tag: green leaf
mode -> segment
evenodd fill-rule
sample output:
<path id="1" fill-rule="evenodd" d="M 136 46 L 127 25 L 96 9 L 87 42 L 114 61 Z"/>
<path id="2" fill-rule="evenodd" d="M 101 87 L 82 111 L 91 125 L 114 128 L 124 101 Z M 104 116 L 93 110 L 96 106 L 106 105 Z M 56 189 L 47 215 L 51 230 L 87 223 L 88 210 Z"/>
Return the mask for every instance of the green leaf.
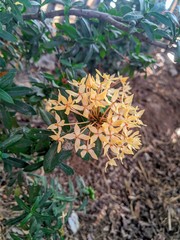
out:
<path id="1" fill-rule="evenodd" d="M 7 107 L 12 109 L 23 114 L 28 115 L 36 115 L 36 113 L 34 109 L 31 105 L 26 104 L 26 103 L 19 100 L 14 100 L 14 104 L 6 103 L 6 105 Z"/>
<path id="2" fill-rule="evenodd" d="M 5 142 L 0 143 L 0 148 L 7 148 L 13 145 L 19 141 L 23 136 L 22 134 L 16 134 L 18 135 L 11 136 L 4 141 Z"/>
<path id="3" fill-rule="evenodd" d="M 7 162 L 6 163 L 11 165 L 12 166 L 18 168 L 23 168 L 27 166 L 29 164 L 27 162 L 21 159 L 11 157 L 7 157 L 9 158 L 3 159 L 3 162 Z"/>
<path id="4" fill-rule="evenodd" d="M 15 19 L 22 23 L 23 23 L 23 19 L 21 13 L 18 8 L 14 3 L 12 0 L 6 0 L 6 1 L 11 8 L 11 10 L 13 14 Z"/>
<path id="5" fill-rule="evenodd" d="M 46 173 L 47 171 L 47 173 L 52 171 L 56 166 L 56 163 L 54 161 L 54 157 L 56 153 L 57 149 L 57 144 L 54 142 L 49 150 L 46 154 L 44 158 L 43 166 L 45 171 Z"/>
<path id="6" fill-rule="evenodd" d="M 142 12 L 136 11 L 132 11 L 134 12 L 130 12 L 124 15 L 123 18 L 125 21 L 139 20 L 140 19 L 144 18 L 144 14 L 143 16 Z"/>
<path id="7" fill-rule="evenodd" d="M 48 138 L 49 138 L 50 135 L 52 135 L 52 132 L 48 130 L 35 128 L 30 129 L 26 134 L 25 132 L 25 134 L 27 138 L 33 140 L 33 141 L 38 140 L 44 141 L 45 140 Z"/>
<path id="8" fill-rule="evenodd" d="M 21 221 L 20 226 L 20 227 L 24 227 L 22 226 L 24 225 L 29 221 L 32 216 L 32 213 L 31 212 Z"/>
<path id="9" fill-rule="evenodd" d="M 28 0 L 18 0 L 18 2 L 22 3 L 26 8 L 31 7 L 31 2 Z"/>
<path id="10" fill-rule="evenodd" d="M 5 24 L 7 24 L 12 20 L 13 16 L 11 13 L 5 12 L 0 12 L 0 23 Z"/>
<path id="11" fill-rule="evenodd" d="M 0 58 L 0 66 L 1 68 L 5 68 L 6 64 L 5 60 L 1 57 Z"/>
<path id="12" fill-rule="evenodd" d="M 40 162 L 32 164 L 24 168 L 24 171 L 27 172 L 31 172 L 36 170 L 42 167 L 43 165 L 43 161 L 40 161 Z"/>
<path id="13" fill-rule="evenodd" d="M 16 235 L 12 233 L 10 233 L 11 238 L 14 240 L 23 240 L 23 239 Z"/>
<path id="14" fill-rule="evenodd" d="M 68 159 L 71 155 L 72 154 L 70 150 L 63 150 L 59 153 L 55 153 L 57 152 L 57 144 L 55 143 L 53 143 L 51 147 L 48 152 L 47 152 L 45 156 L 43 165 L 45 172 L 49 173 L 50 172 L 54 170 L 54 168 L 60 164 L 61 164 L 61 161 Z"/>
<path id="15" fill-rule="evenodd" d="M 90 44 L 89 49 L 87 52 L 86 56 L 85 57 L 84 62 L 85 64 L 89 62 L 91 59 L 94 52 L 94 49 L 92 44 Z"/>
<path id="16" fill-rule="evenodd" d="M 23 213 L 23 214 L 19 216 L 12 219 L 6 221 L 5 224 L 7 225 L 11 225 L 11 226 L 16 224 L 19 223 L 23 218 L 24 220 L 24 218 L 26 215 L 26 213 Z"/>
<path id="17" fill-rule="evenodd" d="M 145 31 L 147 35 L 150 40 L 154 40 L 154 36 L 153 29 L 151 26 L 152 25 L 146 24 L 148 23 L 141 22 L 141 25 L 142 27 Z"/>
<path id="18" fill-rule="evenodd" d="M 0 88 L 5 89 L 8 87 L 8 88 L 11 87 L 16 73 L 16 70 L 14 69 L 9 70 L 3 77 L 0 77 Z"/>
<path id="19" fill-rule="evenodd" d="M 94 152 L 96 153 L 97 157 L 100 157 L 102 150 L 102 144 L 100 140 L 99 141 L 99 137 L 95 143 Z"/>
<path id="20" fill-rule="evenodd" d="M 2 100 L 6 102 L 11 103 L 13 104 L 14 102 L 11 96 L 6 92 L 2 89 L 0 87 L 0 100 Z"/>
<path id="21" fill-rule="evenodd" d="M 47 191 L 42 197 L 40 200 L 39 204 L 39 208 L 40 208 L 45 204 L 49 197 L 50 198 L 52 196 L 52 192 L 51 191 Z"/>
<path id="22" fill-rule="evenodd" d="M 84 18 L 80 18 L 79 21 L 81 28 L 81 32 L 82 32 L 84 37 L 91 37 L 92 35 L 91 27 L 89 21 Z"/>
<path id="23" fill-rule="evenodd" d="M 15 97 L 20 97 L 31 94 L 32 93 L 32 89 L 27 87 L 21 86 L 14 86 L 9 90 L 7 90 L 7 92 L 10 96 Z"/>
<path id="24" fill-rule="evenodd" d="M 48 112 L 40 108 L 39 111 L 40 109 L 40 114 L 42 119 L 47 125 L 51 125 L 54 121 L 54 117 Z"/>
<path id="25" fill-rule="evenodd" d="M 165 1 L 163 2 L 155 3 L 151 9 L 150 8 L 150 12 L 155 12 L 160 13 L 166 10 L 165 7 Z"/>
<path id="26" fill-rule="evenodd" d="M 57 196 L 56 199 L 60 201 L 67 202 L 74 202 L 76 198 L 73 196 L 67 196 L 63 195 L 61 196 Z"/>
<path id="27" fill-rule="evenodd" d="M 4 39 L 4 40 L 13 42 L 17 42 L 17 38 L 15 36 L 8 32 L 3 30 L 0 30 L 0 38 Z"/>
<path id="28" fill-rule="evenodd" d="M 157 19 L 156 20 L 163 24 L 167 26 L 171 29 L 172 34 L 174 37 L 176 33 L 175 30 L 175 25 L 169 17 L 156 12 L 151 12 L 147 14 L 153 16 Z"/>
<path id="29" fill-rule="evenodd" d="M 163 38 L 164 36 L 164 38 L 169 40 L 172 41 L 173 40 L 171 36 L 169 35 L 171 34 L 169 34 L 165 31 L 161 29 L 156 29 L 154 33 L 157 39 L 158 37 Z"/>
<path id="30" fill-rule="evenodd" d="M 12 118 L 10 114 L 4 106 L 0 105 L 0 110 L 2 118 L 1 120 L 5 128 L 9 129 L 9 131 L 12 127 L 12 121 L 13 123 Z"/>
<path id="31" fill-rule="evenodd" d="M 59 115 L 61 119 L 65 120 L 65 123 L 69 123 L 68 117 L 65 113 L 65 111 L 57 111 L 57 112 Z M 70 130 L 70 126 L 66 125 L 62 127 L 62 128 L 64 132 L 68 132 Z M 63 93 L 62 90 L 61 92 Z"/>
<path id="32" fill-rule="evenodd" d="M 74 174 L 74 170 L 72 168 L 65 164 L 61 162 L 59 165 L 60 169 L 64 171 L 67 175 L 73 175 Z"/>
<path id="33" fill-rule="evenodd" d="M 35 1 L 30 0 L 32 1 L 30 2 L 32 6 L 40 6 L 41 4 L 39 2 Z"/>
<path id="34" fill-rule="evenodd" d="M 176 14 L 175 16 L 174 14 L 170 12 L 166 12 L 166 14 L 172 21 L 173 22 L 178 26 L 180 25 L 180 24 L 177 17 L 176 18 Z"/>
<path id="35" fill-rule="evenodd" d="M 75 40 L 80 37 L 80 35 L 77 30 L 76 28 L 71 25 L 67 24 L 62 24 L 64 25 L 57 23 L 56 22 L 56 26 L 59 30 L 63 31 L 63 33 L 70 37 L 70 38 Z"/>
<path id="36" fill-rule="evenodd" d="M 117 15 L 122 16 L 123 16 L 128 13 L 131 12 L 132 12 L 132 8 L 126 5 L 123 6 L 119 8 L 121 9 L 117 12 L 120 13 Z"/>
<path id="37" fill-rule="evenodd" d="M 15 199 L 18 204 L 19 207 L 23 210 L 27 212 L 31 211 L 30 210 L 30 207 L 27 206 L 23 200 L 16 196 L 15 195 Z"/>
<path id="38" fill-rule="evenodd" d="M 63 65 L 68 67 L 72 67 L 72 64 L 68 61 L 65 59 L 60 59 L 60 63 Z"/>

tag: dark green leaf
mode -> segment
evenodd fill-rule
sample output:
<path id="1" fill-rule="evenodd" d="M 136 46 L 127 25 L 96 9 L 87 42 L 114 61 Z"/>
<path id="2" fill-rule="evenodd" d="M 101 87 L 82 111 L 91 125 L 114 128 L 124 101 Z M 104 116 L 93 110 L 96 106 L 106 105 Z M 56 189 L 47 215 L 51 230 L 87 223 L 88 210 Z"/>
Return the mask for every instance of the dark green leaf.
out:
<path id="1" fill-rule="evenodd" d="M 5 128 L 9 129 L 9 131 L 12 127 L 12 118 L 10 114 L 4 106 L 0 105 L 0 110 L 2 118 L 1 120 Z"/>
<path id="2" fill-rule="evenodd" d="M 14 104 L 6 103 L 6 106 L 16 111 L 26 115 L 36 115 L 36 113 L 34 109 L 31 105 L 26 104 L 26 103 L 19 100 L 14 100 Z"/>
<path id="3" fill-rule="evenodd" d="M 53 115 L 48 112 L 40 108 L 39 111 L 40 109 L 40 113 L 41 117 L 43 120 L 47 125 L 51 125 L 54 121 L 55 120 L 53 116 L 51 116 Z"/>
<path id="4" fill-rule="evenodd" d="M 60 195 L 56 197 L 56 199 L 64 202 L 71 202 L 75 201 L 75 197 L 73 196 L 66 196 L 64 195 L 60 196 Z"/>
<path id="5" fill-rule="evenodd" d="M 11 87 L 12 84 L 16 73 L 16 70 L 14 69 L 9 70 L 3 77 L 0 77 L 0 88 L 5 89 L 8 87 L 8 88 Z"/>
<path id="6" fill-rule="evenodd" d="M 26 8 L 31 7 L 31 2 L 28 0 L 18 0 L 18 2 L 22 3 Z"/>
<path id="7" fill-rule="evenodd" d="M 62 32 L 71 38 L 75 40 L 76 39 L 80 37 L 80 35 L 76 29 L 76 28 L 71 25 L 67 24 L 62 24 L 64 25 L 57 23 L 56 22 L 56 26 L 59 30 L 64 31 Z"/>
<path id="8" fill-rule="evenodd" d="M 85 18 L 81 18 L 79 21 L 81 26 L 81 30 L 83 34 L 84 37 L 91 37 L 92 35 L 91 26 L 90 28 L 90 23 Z"/>
<path id="9" fill-rule="evenodd" d="M 6 221 L 5 224 L 7 225 L 11 225 L 11 226 L 16 224 L 19 223 L 23 218 L 24 220 L 24 218 L 26 215 L 26 213 L 23 213 L 23 214 L 19 216 L 12 219 Z"/>
<path id="10" fill-rule="evenodd" d="M 157 37 L 163 38 L 164 36 L 164 38 L 169 40 L 172 41 L 173 40 L 171 36 L 165 31 L 161 29 L 156 29 L 154 33 L 156 36 Z"/>
<path id="11" fill-rule="evenodd" d="M 9 90 L 7 90 L 7 92 L 10 96 L 15 97 L 19 97 L 31 94 L 32 93 L 32 89 L 27 87 L 21 86 L 14 86 Z"/>
<path id="12" fill-rule="evenodd" d="M 0 87 L 0 100 L 2 100 L 6 102 L 11 103 L 13 104 L 14 102 L 11 96 L 6 92 L 2 89 Z"/>
<path id="13" fill-rule="evenodd" d="M 175 36 L 175 25 L 169 17 L 156 12 L 151 12 L 147 15 L 153 16 L 155 17 L 157 21 L 158 21 L 166 26 L 168 26 L 171 30 L 173 36 Z"/>
<path id="14" fill-rule="evenodd" d="M 125 21 L 129 21 L 142 19 L 144 16 L 142 13 L 143 12 L 136 11 L 132 11 L 134 12 L 130 12 L 124 15 L 123 18 Z"/>
<path id="15" fill-rule="evenodd" d="M 9 5 L 11 8 L 11 10 L 15 19 L 20 22 L 23 23 L 23 21 L 21 13 L 18 8 L 14 3 L 12 0 L 6 0 L 6 1 Z"/>
<path id="16" fill-rule="evenodd" d="M 150 40 L 154 40 L 154 37 L 153 28 L 151 27 L 152 26 L 146 23 L 143 23 L 142 21 L 141 25 L 142 27 L 145 31 L 147 35 Z"/>
<path id="17" fill-rule="evenodd" d="M 18 204 L 19 207 L 23 210 L 27 212 L 31 211 L 30 210 L 30 209 L 25 203 L 23 200 L 16 196 L 15 195 L 15 199 Z"/>
<path id="18" fill-rule="evenodd" d="M 1 68 L 5 68 L 6 64 L 5 60 L 1 57 L 0 58 L 0 66 Z"/>
<path id="19" fill-rule="evenodd" d="M 49 150 L 46 154 L 44 158 L 43 166 L 46 173 L 47 172 L 51 172 L 56 166 L 56 164 L 54 160 L 54 157 L 57 151 L 57 144 L 54 142 Z"/>
<path id="20" fill-rule="evenodd" d="M 53 143 L 51 147 L 48 152 L 47 152 L 45 156 L 43 165 L 44 167 L 45 172 L 49 172 L 53 171 L 56 166 L 60 164 L 61 164 L 62 161 L 68 159 L 71 155 L 72 154 L 70 150 L 61 150 L 61 152 L 60 153 L 56 153 L 57 151 L 57 144 L 55 143 Z"/>
<path id="21" fill-rule="evenodd" d="M 2 160 L 7 163 L 8 164 L 9 164 L 14 167 L 21 168 L 23 168 L 27 166 L 29 164 L 27 162 L 21 159 L 10 157 Z"/>
<path id="22" fill-rule="evenodd" d="M 7 24 L 8 23 L 12 20 L 13 16 L 11 13 L 5 12 L 0 12 L 0 22 L 3 24 Z"/>
<path id="23" fill-rule="evenodd" d="M 62 170 L 68 175 L 73 175 L 74 174 L 74 170 L 72 168 L 65 164 L 61 162 L 59 165 L 59 166 L 61 169 Z"/>
<path id="24" fill-rule="evenodd" d="M 165 7 L 165 1 L 163 2 L 155 3 L 151 9 L 150 8 L 150 12 L 156 12 L 160 13 L 166 10 Z"/>
<path id="25" fill-rule="evenodd" d="M 178 27 L 180 24 L 177 17 L 176 18 L 176 14 L 175 16 L 174 14 L 170 12 L 166 12 L 166 14 Z"/>
<path id="26" fill-rule="evenodd" d="M 61 64 L 68 67 L 72 67 L 71 63 L 65 59 L 60 59 Z"/>
<path id="27" fill-rule="evenodd" d="M 23 227 L 23 225 L 24 225 L 29 221 L 32 216 L 32 215 L 31 211 L 20 223 L 20 226 Z"/>
<path id="28" fill-rule="evenodd" d="M 102 150 L 102 144 L 100 140 L 99 141 L 99 137 L 95 143 L 94 152 L 96 153 L 97 157 L 100 157 Z"/>
<path id="29" fill-rule="evenodd" d="M 12 233 L 10 233 L 11 238 L 14 240 L 23 240 L 23 239 L 16 235 Z"/>
<path id="30" fill-rule="evenodd" d="M 31 172 L 36 170 L 42 167 L 43 165 L 43 161 L 41 161 L 36 163 L 35 163 L 28 166 L 24 168 L 24 171 L 27 172 Z"/>
<path id="31" fill-rule="evenodd" d="M 1 143 L 0 144 L 0 148 L 7 148 L 13 145 L 19 141 L 23 136 L 22 134 L 16 134 L 18 135 L 11 136 L 3 142 Z"/>
<path id="32" fill-rule="evenodd" d="M 7 41 L 16 42 L 17 40 L 15 36 L 8 32 L 3 30 L 0 30 L 0 38 L 1 38 Z"/>
<path id="33" fill-rule="evenodd" d="M 132 12 L 132 8 L 126 5 L 125 5 L 121 7 L 119 11 L 119 16 L 123 16 L 128 13 L 131 12 Z"/>

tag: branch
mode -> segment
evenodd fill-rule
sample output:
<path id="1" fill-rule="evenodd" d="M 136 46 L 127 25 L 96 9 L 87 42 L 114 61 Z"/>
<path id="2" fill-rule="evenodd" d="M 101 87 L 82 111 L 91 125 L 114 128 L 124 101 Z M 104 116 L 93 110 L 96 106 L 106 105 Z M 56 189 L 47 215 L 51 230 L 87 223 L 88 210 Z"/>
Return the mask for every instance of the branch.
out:
<path id="1" fill-rule="evenodd" d="M 102 21 L 104 21 L 108 23 L 125 32 L 129 32 L 130 28 L 128 25 L 126 25 L 123 23 L 116 20 L 115 21 L 116 16 L 113 17 L 112 15 L 105 13 L 97 11 L 92 10 L 80 9 L 70 9 L 69 11 L 69 15 L 72 15 L 80 17 L 89 18 L 96 18 Z M 150 44 L 167 50 L 170 47 L 166 44 L 161 42 L 155 41 L 150 40 L 149 38 L 144 35 L 140 33 L 137 32 L 132 34 L 138 38 L 138 39 L 142 41 Z M 53 11 L 45 13 L 45 18 L 53 18 L 56 16 L 63 16 L 65 15 L 64 10 L 59 10 L 57 11 Z M 41 16 L 40 13 L 35 13 L 37 14 L 24 14 L 23 17 L 24 20 L 31 20 L 36 19 L 41 20 Z M 121 19 L 119 18 L 118 18 L 119 20 Z"/>

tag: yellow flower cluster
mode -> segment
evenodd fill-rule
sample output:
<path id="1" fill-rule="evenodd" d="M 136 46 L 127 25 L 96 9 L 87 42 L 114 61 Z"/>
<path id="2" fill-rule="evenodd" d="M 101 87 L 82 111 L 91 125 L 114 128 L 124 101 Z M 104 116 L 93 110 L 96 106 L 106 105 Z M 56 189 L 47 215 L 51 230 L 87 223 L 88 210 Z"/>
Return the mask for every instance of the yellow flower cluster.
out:
<path id="1" fill-rule="evenodd" d="M 56 123 L 50 125 L 48 128 L 52 130 L 54 134 L 50 137 L 58 143 L 57 153 L 61 151 L 62 144 L 65 139 L 74 140 L 75 142 L 75 150 L 76 152 L 80 151 L 81 156 L 83 159 L 87 153 L 94 159 L 98 159 L 95 149 L 95 145 L 97 141 L 101 141 L 103 153 L 107 158 L 106 169 L 108 165 L 115 166 L 118 159 L 122 160 L 126 154 L 133 154 L 133 151 L 139 149 L 141 144 L 138 130 L 133 131 L 134 127 L 136 129 L 143 124 L 140 118 L 145 110 L 139 111 L 138 107 L 132 106 L 133 95 L 130 92 L 130 87 L 127 82 L 127 78 L 121 76 L 117 77 L 113 75 L 101 74 L 97 69 L 95 78 L 89 74 L 89 75 L 78 82 L 74 80 L 71 82 L 72 88 L 76 91 L 66 90 L 67 97 L 63 96 L 59 90 L 58 100 L 48 100 L 48 110 L 55 110 L 55 115 Z M 58 115 L 56 111 L 64 111 L 67 116 L 72 112 L 74 115 L 74 119 L 71 115 L 71 122 L 67 123 Z M 66 125 L 72 126 L 68 134 L 63 133 L 62 127 Z M 83 121 L 79 122 L 77 116 L 82 116 Z"/>

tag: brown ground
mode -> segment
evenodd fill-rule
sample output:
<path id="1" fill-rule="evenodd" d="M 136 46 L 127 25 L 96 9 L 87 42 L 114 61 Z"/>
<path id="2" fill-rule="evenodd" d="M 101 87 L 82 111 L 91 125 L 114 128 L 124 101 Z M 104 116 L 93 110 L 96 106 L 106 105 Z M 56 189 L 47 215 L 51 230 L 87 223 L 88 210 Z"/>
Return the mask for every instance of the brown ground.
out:
<path id="1" fill-rule="evenodd" d="M 76 173 L 81 175 L 85 178 L 86 184 L 93 186 L 96 191 L 96 199 L 88 205 L 87 214 L 79 214 L 80 225 L 80 229 L 78 233 L 67 237 L 67 239 L 82 240 L 116 240 L 180 240 L 180 132 L 176 129 L 180 128 L 180 76 L 177 71 L 176 77 L 172 77 L 166 64 L 166 67 L 161 68 L 157 74 L 153 74 L 146 79 L 142 77 L 136 77 L 131 83 L 135 97 L 135 102 L 143 109 L 145 109 L 143 120 L 147 126 L 142 129 L 143 146 L 134 158 L 127 158 L 123 167 L 120 163 L 118 168 L 109 168 L 108 173 L 104 174 L 104 160 L 98 162 L 94 161 L 89 164 L 77 158 L 71 160 L 70 165 L 75 169 Z"/>

